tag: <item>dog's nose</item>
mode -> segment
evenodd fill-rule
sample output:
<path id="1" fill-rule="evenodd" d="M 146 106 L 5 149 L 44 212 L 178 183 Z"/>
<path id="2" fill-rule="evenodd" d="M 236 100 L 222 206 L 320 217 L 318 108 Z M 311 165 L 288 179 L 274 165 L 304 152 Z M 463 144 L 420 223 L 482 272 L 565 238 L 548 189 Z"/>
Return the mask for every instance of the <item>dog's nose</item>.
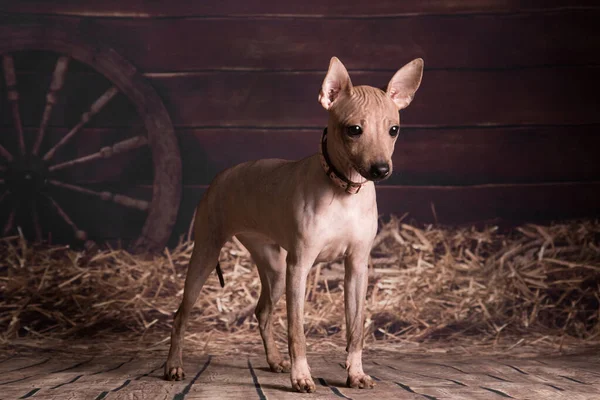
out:
<path id="1" fill-rule="evenodd" d="M 370 174 L 372 179 L 376 180 L 381 179 L 385 177 L 389 174 L 390 170 L 389 164 L 385 163 L 372 164 L 369 172 Z"/>

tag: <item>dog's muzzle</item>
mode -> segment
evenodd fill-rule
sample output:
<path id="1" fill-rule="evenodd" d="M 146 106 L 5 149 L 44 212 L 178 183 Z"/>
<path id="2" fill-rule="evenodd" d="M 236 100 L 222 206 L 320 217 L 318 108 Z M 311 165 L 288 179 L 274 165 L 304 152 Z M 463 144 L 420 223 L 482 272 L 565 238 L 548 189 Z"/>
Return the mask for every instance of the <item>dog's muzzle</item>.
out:
<path id="1" fill-rule="evenodd" d="M 384 179 L 388 177 L 390 173 L 390 167 L 388 163 L 377 163 L 371 165 L 368 175 L 369 175 L 368 179 L 375 181 L 383 180 Z"/>

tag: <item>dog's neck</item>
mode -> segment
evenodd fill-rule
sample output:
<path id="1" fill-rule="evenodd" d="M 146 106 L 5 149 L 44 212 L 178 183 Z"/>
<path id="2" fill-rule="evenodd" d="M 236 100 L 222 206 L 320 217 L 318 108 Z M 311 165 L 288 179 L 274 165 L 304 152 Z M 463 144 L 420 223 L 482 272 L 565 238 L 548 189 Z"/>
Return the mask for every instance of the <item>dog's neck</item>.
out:
<path id="1" fill-rule="evenodd" d="M 322 135 L 320 147 L 320 158 L 321 164 L 326 174 L 334 184 L 342 189 L 349 194 L 354 194 L 358 193 L 363 185 L 367 182 L 345 158 L 327 139 L 327 128 L 325 128 Z"/>

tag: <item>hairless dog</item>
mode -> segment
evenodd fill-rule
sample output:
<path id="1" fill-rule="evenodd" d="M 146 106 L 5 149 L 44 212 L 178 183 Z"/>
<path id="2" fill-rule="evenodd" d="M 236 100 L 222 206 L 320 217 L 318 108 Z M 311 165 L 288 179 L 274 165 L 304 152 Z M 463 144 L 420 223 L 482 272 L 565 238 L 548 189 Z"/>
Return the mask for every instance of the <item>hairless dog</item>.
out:
<path id="1" fill-rule="evenodd" d="M 298 392 L 314 392 L 315 388 L 307 359 L 303 322 L 305 291 L 308 272 L 315 263 L 343 258 L 345 267 L 344 289 L 347 336 L 347 383 L 350 387 L 373 388 L 373 379 L 363 371 L 362 356 L 364 321 L 364 302 L 366 296 L 369 254 L 377 231 L 378 215 L 374 182 L 386 179 L 392 172 L 392 155 L 399 132 L 399 111 L 409 105 L 421 82 L 424 64 L 422 59 L 414 59 L 395 73 L 385 91 L 371 86 L 353 86 L 345 66 L 335 56 L 331 61 L 317 99 L 329 113 L 329 121 L 322 137 L 319 153 L 298 161 L 267 159 L 243 163 L 228 169 L 216 176 L 197 207 L 194 232 L 195 245 L 188 268 L 182 302 L 175 316 L 171 337 L 171 347 L 165 367 L 165 377 L 169 380 L 183 380 L 182 342 L 189 315 L 209 274 L 216 268 L 221 248 L 234 235 L 247 248 L 258 268 L 262 290 L 255 310 L 270 369 L 275 372 L 291 372 L 291 385 Z M 289 362 L 282 356 L 274 341 L 272 315 L 275 303 L 286 292 Z"/>

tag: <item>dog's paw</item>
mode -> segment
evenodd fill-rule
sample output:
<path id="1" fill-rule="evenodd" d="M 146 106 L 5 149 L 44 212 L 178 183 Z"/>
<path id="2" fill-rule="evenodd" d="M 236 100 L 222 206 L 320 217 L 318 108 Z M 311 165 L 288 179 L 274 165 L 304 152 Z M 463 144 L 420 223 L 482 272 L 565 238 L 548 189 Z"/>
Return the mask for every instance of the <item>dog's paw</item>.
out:
<path id="1" fill-rule="evenodd" d="M 169 381 L 180 381 L 184 379 L 185 378 L 185 374 L 183 368 L 178 366 L 174 366 L 170 367 L 166 366 L 168 367 L 165 367 L 165 379 Z"/>
<path id="2" fill-rule="evenodd" d="M 273 372 L 277 373 L 290 372 L 291 365 L 290 361 L 286 360 L 282 360 L 278 362 L 269 362 L 270 370 Z"/>
<path id="3" fill-rule="evenodd" d="M 375 384 L 371 377 L 365 374 L 358 375 L 348 376 L 346 383 L 347 386 L 351 388 L 358 388 L 362 389 L 369 388 L 374 388 Z"/>
<path id="4" fill-rule="evenodd" d="M 316 391 L 316 387 L 311 377 L 306 378 L 292 379 L 292 388 L 298 392 L 307 393 L 312 393 Z"/>

